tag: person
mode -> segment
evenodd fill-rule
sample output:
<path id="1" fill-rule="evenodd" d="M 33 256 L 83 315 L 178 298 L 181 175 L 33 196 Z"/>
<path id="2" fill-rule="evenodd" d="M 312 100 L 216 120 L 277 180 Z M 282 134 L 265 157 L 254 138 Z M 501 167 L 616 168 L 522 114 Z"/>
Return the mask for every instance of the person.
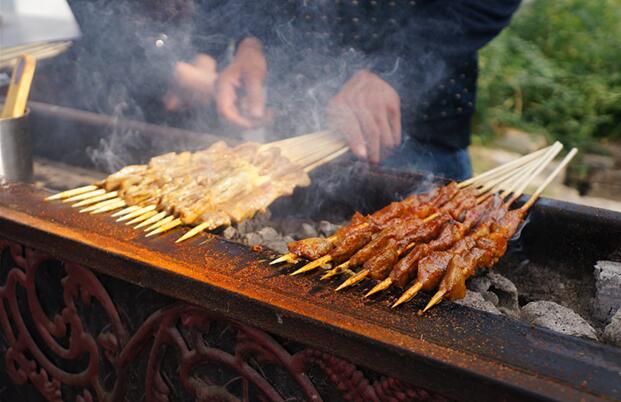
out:
<path id="1" fill-rule="evenodd" d="M 236 17 L 242 22 L 225 21 L 238 41 L 233 60 L 221 70 L 217 79 L 215 99 L 220 116 L 234 125 L 248 129 L 261 126 L 275 116 L 267 105 L 271 102 L 293 121 L 287 130 L 299 129 L 306 120 L 325 125 L 343 134 L 356 157 L 391 167 L 425 170 L 451 179 L 462 180 L 471 175 L 471 165 L 467 149 L 470 142 L 472 116 L 475 110 L 476 83 L 478 71 L 477 52 L 505 28 L 520 4 L 520 0 L 385 0 L 343 0 L 327 1 L 287 0 L 278 6 L 258 1 L 246 6 Z"/>

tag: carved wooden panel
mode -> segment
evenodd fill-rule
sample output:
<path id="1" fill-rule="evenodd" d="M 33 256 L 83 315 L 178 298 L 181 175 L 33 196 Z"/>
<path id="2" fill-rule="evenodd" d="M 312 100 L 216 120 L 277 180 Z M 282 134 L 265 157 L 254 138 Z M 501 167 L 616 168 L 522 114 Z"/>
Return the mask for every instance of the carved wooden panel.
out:
<path id="1" fill-rule="evenodd" d="M 241 323 L 212 313 L 200 307 L 176 301 L 149 290 L 103 275 L 97 275 L 86 268 L 0 238 L 1 265 L 0 276 L 2 370 L 0 400 L 97 401 L 237 401 L 445 401 L 443 397 L 367 370 L 317 349 L 288 341 Z"/>

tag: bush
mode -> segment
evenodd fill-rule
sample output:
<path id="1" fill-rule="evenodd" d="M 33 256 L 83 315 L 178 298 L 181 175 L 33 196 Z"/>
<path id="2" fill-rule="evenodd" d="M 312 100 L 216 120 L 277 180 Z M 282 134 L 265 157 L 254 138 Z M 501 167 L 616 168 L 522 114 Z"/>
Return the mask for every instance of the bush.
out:
<path id="1" fill-rule="evenodd" d="M 479 82 L 478 111 L 475 120 L 475 132 L 480 139 L 487 140 L 497 132 L 499 127 L 510 126 L 532 132 L 543 133 L 551 140 L 559 140 L 568 146 L 577 146 L 583 149 L 590 148 L 601 138 L 621 138 L 621 36 L 621 0 L 567 0 L 561 1 L 536 0 L 524 3 L 508 28 L 480 53 L 481 72 Z"/>

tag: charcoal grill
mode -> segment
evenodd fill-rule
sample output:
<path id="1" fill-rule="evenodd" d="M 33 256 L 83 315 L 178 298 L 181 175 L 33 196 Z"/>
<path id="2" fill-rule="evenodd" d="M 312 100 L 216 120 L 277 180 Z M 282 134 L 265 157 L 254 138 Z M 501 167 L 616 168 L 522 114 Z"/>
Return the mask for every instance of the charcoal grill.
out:
<path id="1" fill-rule="evenodd" d="M 132 343 L 151 319 L 165 327 L 165 317 L 176 317 L 173 327 L 192 326 L 184 335 L 198 330 L 204 321 L 226 322 L 237 330 L 237 345 L 281 367 L 279 376 L 268 370 L 261 373 L 278 392 L 308 400 L 316 393 L 325 400 L 390 400 L 417 400 L 514 401 L 537 400 L 554 401 L 621 400 L 621 351 L 606 345 L 563 335 L 455 304 L 444 303 L 421 318 L 415 313 L 428 299 L 422 298 L 398 310 L 390 310 L 389 297 L 363 301 L 361 289 L 335 294 L 332 285 L 320 283 L 312 276 L 290 278 L 286 268 L 275 268 L 267 264 L 275 254 L 231 242 L 216 235 L 204 235 L 179 246 L 174 244 L 175 235 L 148 240 L 130 228 L 116 225 L 106 216 L 81 216 L 63 205 L 43 202 L 44 192 L 23 184 L 5 184 L 0 192 L 0 242 L 3 246 L 3 287 L 8 265 L 26 272 L 36 266 L 43 275 L 48 270 L 41 261 L 56 261 L 55 269 L 65 268 L 68 277 L 86 289 L 106 289 L 110 303 L 101 302 L 112 324 L 98 329 L 102 333 L 116 333 L 115 342 L 105 342 L 112 357 L 118 353 L 114 382 L 126 395 L 151 395 L 147 385 L 160 385 L 154 372 L 165 369 L 164 364 L 128 373 L 124 364 L 155 351 Z M 502 260 L 497 269 L 505 274 L 523 259 L 577 277 L 588 277 L 596 260 L 616 257 L 621 249 L 621 214 L 542 198 L 531 211 L 529 221 L 511 249 L 520 251 Z M 356 209 L 369 212 L 410 191 L 432 185 L 437 180 L 419 175 L 372 169 L 344 161 L 335 168 L 347 171 L 345 182 L 326 168 L 318 170 L 316 184 L 274 204 L 273 213 L 314 219 L 347 217 Z M 84 360 L 51 356 L 48 374 L 62 383 L 63 396 L 81 392 L 85 384 L 52 369 L 58 367 L 84 366 Z M 33 385 L 17 385 L 20 376 L 8 368 L 6 354 L 2 379 L 6 396 L 38 395 Z M 45 320 L 30 310 L 23 291 L 2 294 L 3 301 L 13 298 L 29 318 L 24 325 L 31 330 Z M 178 382 L 168 379 L 168 387 L 192 388 L 181 369 Z M 245 372 L 239 375 L 256 390 L 262 390 L 261 381 Z M 42 301 L 55 289 L 43 290 L 40 281 L 34 291 Z M 146 379 L 143 391 L 129 385 L 144 375 Z M 50 315 L 62 308 L 62 304 L 45 306 Z M 294 380 L 282 385 L 282 370 Z M 587 281 L 583 292 L 594 292 L 594 284 Z M 35 335 L 32 344 L 46 344 L 45 339 Z M 55 290 L 68 292 L 67 280 Z M 91 393 L 98 378 L 89 376 Z M 179 358 L 179 369 L 188 363 Z M 95 340 L 100 332 L 89 334 Z M 101 363 L 106 355 L 98 354 Z"/>

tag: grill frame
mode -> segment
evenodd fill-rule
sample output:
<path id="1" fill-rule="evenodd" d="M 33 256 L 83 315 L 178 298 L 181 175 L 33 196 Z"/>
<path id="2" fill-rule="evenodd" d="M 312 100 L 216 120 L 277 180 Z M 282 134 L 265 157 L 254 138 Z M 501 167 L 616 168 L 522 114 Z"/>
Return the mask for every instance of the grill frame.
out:
<path id="1" fill-rule="evenodd" d="M 175 235 L 148 240 L 132 229 L 114 223 L 107 216 L 82 216 L 64 204 L 43 202 L 44 192 L 22 184 L 6 184 L 0 192 L 0 236 L 25 244 L 89 267 L 94 270 L 190 303 L 281 336 L 318 348 L 374 370 L 461 400 L 621 400 L 621 351 L 602 344 L 566 336 L 450 303 L 443 303 L 424 317 L 416 317 L 416 310 L 427 300 L 423 298 L 404 309 L 391 310 L 385 300 L 362 302 L 360 290 L 341 293 L 332 292 L 333 284 L 319 285 L 315 277 L 289 278 L 285 272 L 266 265 L 271 255 L 210 235 L 174 246 Z M 583 262 L 593 258 L 604 259 L 621 245 L 621 225 L 621 214 L 542 198 L 531 212 L 531 218 L 521 237 L 523 251 L 532 259 L 557 258 L 564 264 L 578 256 L 579 260 L 572 269 L 593 268 Z M 314 188 L 297 191 L 292 203 L 301 211 L 299 199 L 314 203 L 308 192 L 324 198 L 324 206 L 339 205 L 339 212 L 358 207 L 369 209 L 433 180 L 419 176 L 376 170 L 369 171 L 359 165 L 342 164 L 341 169 L 353 169 L 347 177 L 351 186 L 327 193 Z M 324 183 L 330 171 L 322 168 L 317 174 Z M 286 214 L 288 200 L 274 206 Z M 326 216 L 320 208 L 309 212 L 314 217 Z M 362 188 L 371 189 L 373 193 L 359 193 Z M 355 205 L 359 198 L 367 205 Z"/>

